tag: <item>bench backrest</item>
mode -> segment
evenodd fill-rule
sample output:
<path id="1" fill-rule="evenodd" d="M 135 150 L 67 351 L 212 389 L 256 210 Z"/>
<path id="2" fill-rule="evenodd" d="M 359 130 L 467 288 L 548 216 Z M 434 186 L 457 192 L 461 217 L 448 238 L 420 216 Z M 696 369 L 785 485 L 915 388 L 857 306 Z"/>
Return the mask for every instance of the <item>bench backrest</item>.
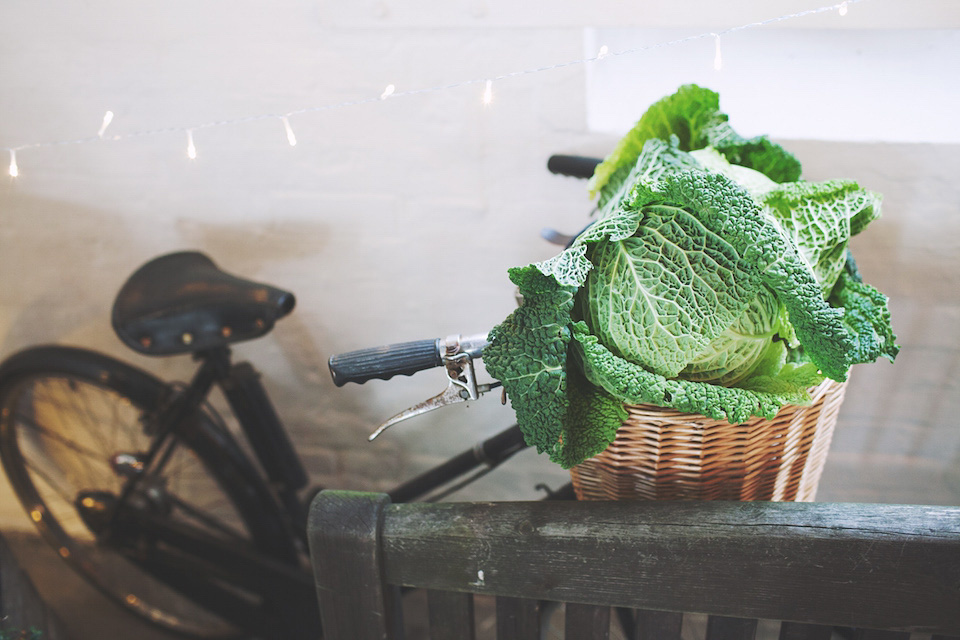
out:
<path id="1" fill-rule="evenodd" d="M 960 508 L 927 506 L 740 502 L 548 502 L 391 504 L 387 495 L 325 490 L 312 503 L 308 533 L 326 640 L 402 638 L 400 586 L 428 589 L 431 638 L 473 638 L 473 594 L 495 595 L 497 638 L 537 638 L 543 602 L 566 602 L 566 638 L 606 638 L 612 607 L 634 610 L 639 638 L 679 639 L 684 612 L 708 615 L 707 638 L 754 638 L 758 620 L 781 620 L 780 638 L 829 638 L 832 627 L 857 628 L 858 637 L 908 638 L 911 632 L 960 637 Z"/>

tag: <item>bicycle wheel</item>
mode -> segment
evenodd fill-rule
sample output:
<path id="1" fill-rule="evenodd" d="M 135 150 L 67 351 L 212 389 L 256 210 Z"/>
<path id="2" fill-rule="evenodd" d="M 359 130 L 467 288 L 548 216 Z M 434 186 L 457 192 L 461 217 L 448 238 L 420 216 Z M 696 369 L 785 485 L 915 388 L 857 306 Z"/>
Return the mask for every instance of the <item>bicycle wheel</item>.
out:
<path id="1" fill-rule="evenodd" d="M 128 475 L 135 471 L 138 458 L 149 449 L 151 438 L 145 432 L 149 418 L 172 389 L 143 371 L 94 352 L 66 347 L 39 347 L 16 354 L 0 366 L 0 457 L 16 494 L 45 539 L 80 574 L 120 605 L 161 627 L 202 638 L 238 636 L 239 630 L 153 577 L 108 544 L 100 544 L 74 504 L 88 495 L 118 495 Z M 138 482 L 142 494 L 136 498 L 170 519 L 202 528 L 207 532 L 233 544 L 247 545 L 286 563 L 297 563 L 297 552 L 269 493 L 236 443 L 210 417 L 202 417 L 186 441 L 179 441 L 161 476 Z"/>

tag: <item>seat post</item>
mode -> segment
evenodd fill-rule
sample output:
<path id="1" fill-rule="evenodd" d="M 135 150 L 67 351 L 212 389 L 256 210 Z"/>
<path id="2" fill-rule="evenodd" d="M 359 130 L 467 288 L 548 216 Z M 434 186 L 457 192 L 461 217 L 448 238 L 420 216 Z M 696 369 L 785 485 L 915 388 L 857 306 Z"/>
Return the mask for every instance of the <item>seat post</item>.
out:
<path id="1" fill-rule="evenodd" d="M 196 387 L 198 391 L 202 390 L 202 396 L 206 397 L 214 383 L 224 380 L 229 376 L 231 367 L 231 351 L 226 345 L 194 352 L 193 359 L 202 363 L 187 389 L 192 389 Z"/>

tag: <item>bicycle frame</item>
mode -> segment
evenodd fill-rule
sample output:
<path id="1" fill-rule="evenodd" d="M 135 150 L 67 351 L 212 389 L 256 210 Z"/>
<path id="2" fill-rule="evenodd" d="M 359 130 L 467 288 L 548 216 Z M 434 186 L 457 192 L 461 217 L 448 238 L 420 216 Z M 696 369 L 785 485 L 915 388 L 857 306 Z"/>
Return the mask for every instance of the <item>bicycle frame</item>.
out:
<path id="1" fill-rule="evenodd" d="M 157 516 L 128 502 L 140 478 L 161 471 L 179 439 L 189 440 L 191 429 L 197 429 L 196 418 L 214 386 L 219 386 L 250 444 L 284 515 L 286 531 L 276 533 L 300 540 L 300 548 L 306 550 L 306 511 L 308 504 L 301 501 L 297 493 L 307 485 L 306 473 L 254 367 L 246 362 L 233 364 L 227 347 L 194 354 L 202 362 L 190 383 L 167 402 L 145 427 L 154 440 L 143 462 L 144 472 L 130 477 L 97 532 L 103 541 L 117 547 L 133 562 L 203 606 L 245 629 L 267 634 L 262 616 L 238 593 L 237 587 L 253 595 L 276 598 L 278 594 L 302 600 L 305 615 L 302 621 L 290 621 L 296 630 L 285 629 L 285 633 L 315 633 L 316 605 L 313 576 L 306 565 L 285 564 L 241 544 L 228 546 L 199 527 Z M 486 474 L 527 446 L 517 425 L 513 426 L 394 488 L 389 494 L 394 502 L 408 502 L 423 498 L 436 500 Z M 568 484 L 558 492 L 548 492 L 548 499 L 572 499 L 572 486 Z M 429 495 L 482 466 L 481 470 L 438 495 Z M 146 535 L 152 543 L 145 548 L 141 543 Z M 222 438 L 234 437 L 224 430 Z"/>
<path id="2" fill-rule="evenodd" d="M 262 336 L 294 308 L 294 294 L 224 272 L 202 253 L 189 251 L 160 256 L 137 270 L 118 293 L 112 316 L 114 329 L 127 346 L 140 353 L 154 356 L 192 353 L 201 363 L 189 384 L 176 389 L 149 375 L 128 375 L 136 369 L 120 361 L 88 351 L 78 360 L 69 355 L 65 374 L 93 380 L 85 368 L 94 367 L 102 376 L 113 370 L 124 371 L 126 394 L 137 398 L 140 390 L 149 391 L 137 410 L 149 407 L 152 413 L 141 417 L 149 451 L 115 452 L 109 460 L 114 475 L 124 481 L 119 491 L 82 490 L 73 497 L 74 507 L 97 540 L 135 563 L 138 567 L 239 628 L 267 638 L 317 638 L 320 626 L 313 576 L 305 559 L 307 502 L 300 500 L 309 478 L 252 364 L 232 362 L 228 344 Z M 441 499 L 493 469 L 527 446 L 516 424 L 387 492 L 393 502 Z M 166 492 L 162 472 L 182 442 L 203 460 L 226 495 L 247 529 L 242 536 L 229 525 Z M 398 371 L 383 370 L 384 354 L 377 356 L 378 379 L 442 364 L 433 349 L 440 341 L 421 341 L 413 352 L 415 368 L 402 353 Z M 253 453 L 248 455 L 205 403 L 214 386 L 221 389 Z M 599 161 L 554 155 L 547 166 L 553 172 L 588 178 Z M 140 615 L 158 622 L 176 622 L 176 615 L 137 606 L 139 599 L 128 591 L 125 599 Z M 571 483 L 553 493 L 544 486 L 548 499 L 574 499 Z M 55 350 L 44 354 L 46 369 L 65 356 Z M 24 359 L 12 372 L 20 375 L 33 370 Z M 176 509 L 190 518 L 188 523 L 166 517 Z M 210 303 L 203 296 L 213 290 L 227 294 Z M 447 368 L 451 384 L 457 385 L 461 375 Z M 476 384 L 465 398 L 476 399 Z M 229 473 L 215 471 L 218 460 Z M 166 315 L 156 316 L 158 300 Z"/>

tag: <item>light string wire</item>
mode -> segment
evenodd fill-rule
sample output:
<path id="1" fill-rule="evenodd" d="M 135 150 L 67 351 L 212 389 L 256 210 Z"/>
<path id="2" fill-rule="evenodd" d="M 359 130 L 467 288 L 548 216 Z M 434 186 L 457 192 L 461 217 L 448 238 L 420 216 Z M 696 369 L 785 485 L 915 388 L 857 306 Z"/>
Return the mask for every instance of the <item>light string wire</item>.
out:
<path id="1" fill-rule="evenodd" d="M 712 31 L 667 41 L 610 52 L 605 45 L 595 56 L 512 72 L 500 75 L 466 80 L 425 88 L 397 91 L 394 85 L 389 85 L 381 95 L 329 104 L 297 109 L 284 113 L 267 113 L 231 119 L 216 120 L 193 125 L 151 129 L 110 136 L 102 135 L 114 116 L 109 111 L 101 130 L 95 135 L 81 138 L 29 143 L 4 148 L 11 156 L 11 167 L 16 166 L 16 153 L 23 150 L 100 142 L 112 142 L 143 137 L 178 133 L 187 135 L 192 157 L 196 152 L 193 143 L 193 132 L 209 128 L 249 123 L 266 120 L 282 120 L 289 139 L 293 139 L 288 119 L 293 116 L 354 107 L 400 98 L 452 90 L 482 83 L 486 86 L 484 102 L 487 102 L 492 83 L 534 74 L 542 73 L 585 64 L 616 56 L 633 55 L 712 38 L 718 43 L 722 36 L 822 13 L 835 12 L 845 16 L 849 6 L 867 0 L 846 0 L 838 3 L 735 26 L 719 31 Z"/>

